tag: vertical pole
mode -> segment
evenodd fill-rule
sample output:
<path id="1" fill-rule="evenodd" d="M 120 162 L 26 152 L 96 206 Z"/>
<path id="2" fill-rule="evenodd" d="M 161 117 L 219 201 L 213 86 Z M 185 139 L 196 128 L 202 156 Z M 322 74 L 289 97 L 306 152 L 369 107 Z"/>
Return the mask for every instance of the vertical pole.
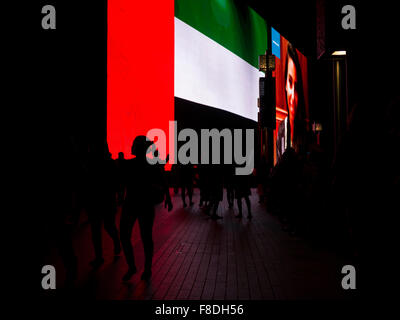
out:
<path id="1" fill-rule="evenodd" d="M 348 80 L 347 63 L 347 54 L 345 57 L 345 76 L 345 96 L 346 114 L 346 130 L 348 129 L 347 127 L 349 114 L 348 97 Z"/>
<path id="2" fill-rule="evenodd" d="M 332 107 L 333 119 L 333 155 L 334 159 L 336 157 L 337 143 L 337 116 L 336 111 L 337 113 L 337 106 L 336 108 L 337 103 L 336 99 L 335 80 L 335 75 L 336 77 L 335 70 L 335 62 L 333 59 L 332 64 L 332 87 L 333 103 Z"/>

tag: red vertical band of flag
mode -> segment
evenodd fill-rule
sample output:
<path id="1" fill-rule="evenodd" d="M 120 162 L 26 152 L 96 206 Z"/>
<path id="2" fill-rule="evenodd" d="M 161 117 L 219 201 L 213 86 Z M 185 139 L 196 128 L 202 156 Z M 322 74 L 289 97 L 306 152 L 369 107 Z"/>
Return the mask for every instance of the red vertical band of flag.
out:
<path id="1" fill-rule="evenodd" d="M 174 0 L 141 1 L 123 0 L 108 0 L 107 70 L 107 139 L 110 151 L 115 159 L 119 151 L 124 153 L 126 158 L 130 157 L 133 139 L 138 135 L 146 135 L 147 131 L 154 128 L 160 128 L 165 132 L 168 144 L 168 122 L 174 120 Z"/>

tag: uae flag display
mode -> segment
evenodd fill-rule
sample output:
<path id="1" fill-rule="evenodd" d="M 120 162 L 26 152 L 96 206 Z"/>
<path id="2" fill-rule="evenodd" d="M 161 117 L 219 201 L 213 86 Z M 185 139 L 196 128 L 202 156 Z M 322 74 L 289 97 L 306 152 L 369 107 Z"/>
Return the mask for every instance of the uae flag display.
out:
<path id="1" fill-rule="evenodd" d="M 196 119 L 199 126 L 203 122 L 212 121 L 216 110 L 221 118 L 256 123 L 258 110 L 257 101 L 259 94 L 259 77 L 264 76 L 258 69 L 258 56 L 266 53 L 268 36 L 266 22 L 252 9 L 234 0 L 162 0 L 146 2 L 140 2 L 125 0 L 108 0 L 107 73 L 107 140 L 114 159 L 121 150 L 128 158 L 132 141 L 136 135 L 145 134 L 152 128 L 159 128 L 169 135 L 169 121 L 178 120 L 178 126 L 189 127 Z"/>

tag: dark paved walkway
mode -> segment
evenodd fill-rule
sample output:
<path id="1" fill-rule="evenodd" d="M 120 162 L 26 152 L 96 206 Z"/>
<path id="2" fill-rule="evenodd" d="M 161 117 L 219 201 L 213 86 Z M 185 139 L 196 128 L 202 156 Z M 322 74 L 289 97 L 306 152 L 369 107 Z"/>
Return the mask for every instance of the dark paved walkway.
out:
<path id="1" fill-rule="evenodd" d="M 155 253 L 153 263 L 153 276 L 149 285 L 140 280 L 144 259 L 137 223 L 133 235 L 135 255 L 139 271 L 126 285 L 120 280 L 128 268 L 123 255 L 117 260 L 113 261 L 112 243 L 107 234 L 103 234 L 105 264 L 94 272 L 89 265 L 89 261 L 94 258 L 90 238 L 90 226 L 84 222 L 78 230 L 74 240 L 79 262 L 78 292 L 84 297 L 106 299 L 309 299 L 342 298 L 344 294 L 340 286 L 342 261 L 338 257 L 324 249 L 313 247 L 301 238 L 293 237 L 284 232 L 276 218 L 266 213 L 264 207 L 258 203 L 257 191 L 253 189 L 252 196 L 253 220 L 246 219 L 247 211 L 244 204 L 244 217 L 240 220 L 234 217 L 238 209 L 228 209 L 226 200 L 220 204 L 218 214 L 224 217 L 217 222 L 209 219 L 198 206 L 199 190 L 195 190 L 193 207 L 183 209 L 179 193 L 173 197 L 174 209 L 169 213 L 161 206 L 157 207 L 154 229 Z M 57 273 L 58 287 L 62 286 L 63 268 L 57 258 L 56 268 L 61 271 Z"/>

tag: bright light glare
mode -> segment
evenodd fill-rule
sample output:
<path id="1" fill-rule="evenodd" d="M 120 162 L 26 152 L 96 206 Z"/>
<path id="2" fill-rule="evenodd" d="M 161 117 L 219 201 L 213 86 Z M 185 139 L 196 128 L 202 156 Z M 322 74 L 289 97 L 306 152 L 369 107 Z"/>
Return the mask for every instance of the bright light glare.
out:
<path id="1" fill-rule="evenodd" d="M 346 51 L 334 51 L 332 54 L 332 56 L 341 56 L 346 55 Z"/>

